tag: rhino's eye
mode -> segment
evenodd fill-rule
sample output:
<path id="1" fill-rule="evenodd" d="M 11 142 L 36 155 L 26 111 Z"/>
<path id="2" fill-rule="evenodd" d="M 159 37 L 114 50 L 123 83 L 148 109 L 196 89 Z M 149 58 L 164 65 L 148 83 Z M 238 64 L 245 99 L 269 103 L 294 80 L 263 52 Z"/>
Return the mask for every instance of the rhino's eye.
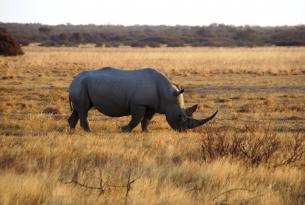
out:
<path id="1" fill-rule="evenodd" d="M 178 116 L 179 120 L 184 121 L 186 120 L 186 118 L 183 114 L 179 114 Z"/>

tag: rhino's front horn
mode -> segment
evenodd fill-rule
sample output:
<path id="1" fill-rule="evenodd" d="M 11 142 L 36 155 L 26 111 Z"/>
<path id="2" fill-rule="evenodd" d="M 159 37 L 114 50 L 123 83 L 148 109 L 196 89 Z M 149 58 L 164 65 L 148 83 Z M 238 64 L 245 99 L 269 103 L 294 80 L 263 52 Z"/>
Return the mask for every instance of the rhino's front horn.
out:
<path id="1" fill-rule="evenodd" d="M 218 109 L 214 114 L 209 117 L 205 119 L 197 120 L 198 119 L 189 118 L 189 122 L 188 127 L 190 129 L 200 126 L 206 123 L 210 120 L 214 118 L 218 112 Z"/>

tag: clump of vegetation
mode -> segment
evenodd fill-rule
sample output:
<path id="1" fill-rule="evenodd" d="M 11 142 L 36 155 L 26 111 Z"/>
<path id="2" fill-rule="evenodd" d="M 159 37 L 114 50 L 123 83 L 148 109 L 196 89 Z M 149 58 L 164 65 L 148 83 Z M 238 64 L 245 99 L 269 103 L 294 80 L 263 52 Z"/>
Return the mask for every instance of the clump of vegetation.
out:
<path id="1" fill-rule="evenodd" d="M 10 34 L 6 32 L 0 32 L 0 55 L 9 56 L 23 55 L 24 53 L 16 39 Z"/>
<path id="2" fill-rule="evenodd" d="M 258 112 L 262 105 L 258 103 L 256 103 L 250 102 L 252 103 L 247 103 L 243 105 L 240 107 L 239 112 L 251 113 L 255 113 Z"/>
<path id="3" fill-rule="evenodd" d="M 210 161 L 225 157 L 235 160 L 240 160 L 252 166 L 256 166 L 266 164 L 271 167 L 275 167 L 299 163 L 303 161 L 305 156 L 305 136 L 298 133 L 291 136 L 291 138 L 282 141 L 271 129 L 265 129 L 263 135 L 257 137 L 257 132 L 258 126 L 245 126 L 245 131 L 252 134 L 251 136 L 243 135 L 236 133 L 232 136 L 224 132 L 220 133 L 218 132 L 210 133 L 204 136 L 201 147 L 202 155 L 202 159 L 205 161 Z"/>
<path id="4" fill-rule="evenodd" d="M 45 107 L 47 108 L 43 109 L 42 113 L 49 114 L 60 114 L 60 112 L 58 108 L 52 107 Z"/>

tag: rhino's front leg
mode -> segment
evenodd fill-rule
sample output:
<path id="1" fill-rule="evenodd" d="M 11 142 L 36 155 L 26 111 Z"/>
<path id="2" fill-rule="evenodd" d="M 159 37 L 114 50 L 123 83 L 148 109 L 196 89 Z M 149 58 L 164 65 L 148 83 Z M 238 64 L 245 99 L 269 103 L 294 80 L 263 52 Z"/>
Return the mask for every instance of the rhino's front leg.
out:
<path id="1" fill-rule="evenodd" d="M 144 115 L 146 110 L 147 109 L 143 106 L 132 105 L 131 108 L 131 120 L 128 125 L 122 127 L 121 130 L 124 132 L 131 132 L 133 128 L 137 126 L 140 122 Z"/>
<path id="2" fill-rule="evenodd" d="M 143 132 L 148 132 L 148 129 L 147 128 L 150 122 L 150 121 L 154 115 L 155 113 L 153 110 L 149 109 L 147 109 L 142 121 L 141 122 L 141 127 Z"/>

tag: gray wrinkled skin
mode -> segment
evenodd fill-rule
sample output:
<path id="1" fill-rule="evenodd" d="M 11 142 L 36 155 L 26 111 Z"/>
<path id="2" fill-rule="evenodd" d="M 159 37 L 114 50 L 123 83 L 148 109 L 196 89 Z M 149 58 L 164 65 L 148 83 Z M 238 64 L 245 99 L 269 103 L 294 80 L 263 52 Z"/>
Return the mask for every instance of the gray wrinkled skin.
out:
<path id="1" fill-rule="evenodd" d="M 91 71 L 85 71 L 76 76 L 70 85 L 69 96 L 72 113 L 68 121 L 71 129 L 74 129 L 79 119 L 82 128 L 86 131 L 90 131 L 87 119 L 88 112 L 93 106 L 102 113 L 108 116 L 115 117 L 119 117 L 131 115 L 131 119 L 128 124 L 122 127 L 122 132 L 129 132 L 141 122 L 142 131 L 147 131 L 147 126 L 155 113 L 165 114 L 167 121 L 172 128 L 176 130 L 181 131 L 199 126 L 205 123 L 211 119 L 216 115 L 217 111 L 209 118 L 201 120 L 192 119 L 192 113 L 197 109 L 197 105 L 184 109 L 182 92 L 183 94 L 183 90 L 179 90 L 176 86 L 172 85 L 168 79 L 161 73 L 153 69 L 149 68 L 138 70 L 123 70 L 108 67 L 97 70 Z"/>

